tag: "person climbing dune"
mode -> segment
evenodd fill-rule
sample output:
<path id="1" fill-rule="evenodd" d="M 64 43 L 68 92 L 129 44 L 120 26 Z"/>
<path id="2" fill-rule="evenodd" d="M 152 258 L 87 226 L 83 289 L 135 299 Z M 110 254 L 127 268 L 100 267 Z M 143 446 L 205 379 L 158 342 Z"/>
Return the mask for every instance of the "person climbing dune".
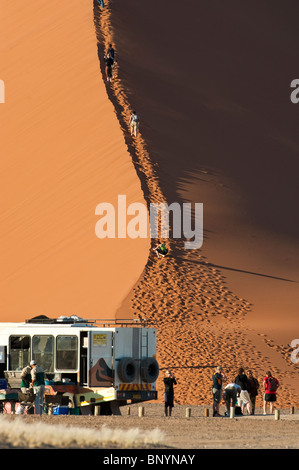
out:
<path id="1" fill-rule="evenodd" d="M 111 43 L 110 43 L 106 53 L 106 55 L 110 54 L 110 55 L 114 61 L 115 59 L 115 50 L 112 45 Z"/>
<path id="2" fill-rule="evenodd" d="M 115 50 L 112 45 L 111 43 L 110 43 L 106 53 L 104 56 L 105 61 L 109 56 L 111 58 L 113 62 L 111 66 L 111 78 L 113 78 L 113 72 L 115 68 L 116 60 Z"/>
<path id="3" fill-rule="evenodd" d="M 106 77 L 107 81 L 111 82 L 112 80 L 112 70 L 113 62 L 114 62 L 110 54 L 108 54 L 108 55 L 104 57 L 105 63 L 106 64 L 105 69 Z"/>
<path id="4" fill-rule="evenodd" d="M 129 124 L 131 131 L 131 135 L 135 134 L 134 135 L 136 138 L 138 133 L 139 128 L 140 120 L 137 114 L 136 115 L 136 111 L 133 111 L 131 115 L 129 120 Z"/>
<path id="5" fill-rule="evenodd" d="M 159 256 L 165 257 L 167 255 L 168 251 L 168 250 L 165 245 L 165 244 L 158 242 L 158 243 L 153 249 L 153 251 L 155 251 L 157 255 L 157 257 L 161 257 Z"/>

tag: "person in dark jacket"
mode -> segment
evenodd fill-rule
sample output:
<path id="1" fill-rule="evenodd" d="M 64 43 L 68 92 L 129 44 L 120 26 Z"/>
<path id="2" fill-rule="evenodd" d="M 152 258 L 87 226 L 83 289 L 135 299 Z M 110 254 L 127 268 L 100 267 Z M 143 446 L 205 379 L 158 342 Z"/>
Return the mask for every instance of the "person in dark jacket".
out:
<path id="1" fill-rule="evenodd" d="M 248 379 L 243 368 L 239 368 L 237 377 L 235 379 L 235 383 L 239 385 L 240 385 L 241 389 L 239 400 L 238 400 L 241 407 L 241 408 L 243 415 L 246 407 L 249 415 L 250 413 L 251 415 L 252 409 L 251 402 L 249 394 L 249 386 Z"/>
<path id="2" fill-rule="evenodd" d="M 253 375 L 251 370 L 248 370 L 248 376 L 249 394 L 251 402 L 252 410 L 251 409 L 251 414 L 254 415 L 255 411 L 256 396 L 258 395 L 259 386 L 259 382 L 258 381 Z"/>
<path id="3" fill-rule="evenodd" d="M 168 416 L 168 412 L 169 412 L 169 416 L 171 416 L 173 405 L 174 407 L 174 390 L 173 385 L 177 384 L 176 380 L 174 376 L 171 372 L 170 370 L 167 370 L 165 375 L 164 382 L 165 389 L 164 396 L 165 412 L 165 416 Z"/>
<path id="4" fill-rule="evenodd" d="M 111 82 L 112 80 L 112 67 L 114 62 L 110 54 L 108 54 L 108 55 L 104 57 L 105 65 L 105 69 L 106 77 L 107 81 Z"/>
<path id="5" fill-rule="evenodd" d="M 106 53 L 106 55 L 107 57 L 109 53 L 114 62 L 115 58 L 115 51 L 112 45 L 113 44 L 109 44 L 109 46 Z"/>
<path id="6" fill-rule="evenodd" d="M 212 383 L 213 403 L 213 417 L 219 417 L 221 416 L 219 410 L 222 394 L 224 375 L 222 371 L 222 367 L 217 365 L 215 373 L 212 377 L 213 385 Z"/>

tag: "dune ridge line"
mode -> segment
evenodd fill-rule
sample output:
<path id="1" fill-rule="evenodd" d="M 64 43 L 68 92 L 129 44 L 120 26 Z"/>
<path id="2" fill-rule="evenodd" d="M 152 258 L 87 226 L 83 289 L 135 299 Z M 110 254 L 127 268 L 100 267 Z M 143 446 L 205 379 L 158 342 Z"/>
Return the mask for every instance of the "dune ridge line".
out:
<path id="1" fill-rule="evenodd" d="M 170 256 L 162 260 L 156 258 L 155 254 L 151 251 L 142 275 L 128 297 L 132 314 L 158 328 L 157 357 L 161 371 L 157 384 L 159 395 L 159 402 L 163 401 L 163 371 L 170 367 L 179 379 L 175 391 L 176 403 L 203 404 L 211 402 L 211 377 L 215 367 L 221 363 L 230 381 L 234 379 L 238 367 L 243 366 L 251 368 L 261 381 L 265 371 L 271 368 L 273 375 L 280 376 L 279 405 L 286 406 L 299 402 L 299 398 L 295 390 L 287 385 L 287 380 L 296 373 L 286 367 L 289 362 L 290 350 L 288 346 L 274 344 L 272 340 L 250 328 L 246 324 L 246 316 L 252 306 L 248 300 L 241 298 L 230 290 L 220 268 L 216 267 L 202 254 L 184 251 L 181 240 L 168 239 L 166 243 L 170 249 Z M 121 70 L 117 71 L 114 78 L 106 87 L 108 96 L 114 105 L 134 166 L 139 177 L 147 204 L 166 202 L 154 164 L 151 160 L 150 153 L 142 136 L 142 127 L 136 140 L 131 138 L 128 131 L 128 121 L 132 108 L 121 80 Z M 104 77 L 104 67 L 102 58 L 110 43 L 117 49 L 111 24 L 111 8 L 108 0 L 104 10 L 100 10 L 95 3 L 94 17 L 99 49 L 99 56 Z M 273 351 L 278 362 L 273 364 Z"/>

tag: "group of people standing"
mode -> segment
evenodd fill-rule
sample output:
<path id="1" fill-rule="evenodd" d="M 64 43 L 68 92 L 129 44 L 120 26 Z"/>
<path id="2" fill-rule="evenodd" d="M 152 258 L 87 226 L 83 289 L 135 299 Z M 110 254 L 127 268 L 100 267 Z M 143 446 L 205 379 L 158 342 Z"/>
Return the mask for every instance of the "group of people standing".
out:
<path id="1" fill-rule="evenodd" d="M 246 375 L 244 368 L 239 368 L 238 373 L 234 380 L 230 382 L 223 388 L 223 383 L 227 379 L 223 371 L 221 366 L 218 366 L 212 377 L 213 383 L 212 389 L 213 397 L 213 416 L 220 416 L 219 409 L 222 397 L 224 399 L 227 410 L 226 415 L 229 414 L 231 406 L 236 407 L 237 404 L 240 408 L 243 415 L 246 410 L 249 415 L 254 415 L 255 413 L 256 397 L 258 396 L 260 385 L 258 381 L 253 375 L 250 369 Z M 272 414 L 274 409 L 274 405 L 277 399 L 277 390 L 279 386 L 279 382 L 276 378 L 272 376 L 271 372 L 267 371 L 263 381 L 264 394 L 263 397 L 263 412 L 265 416 L 267 413 L 267 405 L 270 404 L 270 413 Z"/>
<path id="2" fill-rule="evenodd" d="M 254 377 L 252 371 L 249 369 L 246 375 L 244 368 L 239 368 L 237 375 L 233 381 L 228 381 L 221 366 L 218 366 L 215 371 L 212 377 L 213 385 L 212 384 L 213 402 L 213 417 L 217 416 L 221 416 L 219 410 L 222 398 L 224 400 L 227 410 L 225 415 L 229 416 L 231 407 L 239 406 L 241 414 L 245 414 L 246 409 L 249 415 L 255 415 L 256 397 L 258 396 L 260 387 L 259 381 Z M 263 397 L 263 414 L 267 415 L 267 405 L 270 404 L 270 413 L 272 414 L 274 410 L 274 405 L 277 399 L 277 390 L 280 384 L 278 380 L 274 377 L 270 371 L 267 371 L 263 381 L 264 394 Z M 174 403 L 174 387 L 177 383 L 176 379 L 172 372 L 168 369 L 165 374 L 164 381 L 164 416 L 171 416 Z M 228 382 L 224 388 L 224 381 Z"/>

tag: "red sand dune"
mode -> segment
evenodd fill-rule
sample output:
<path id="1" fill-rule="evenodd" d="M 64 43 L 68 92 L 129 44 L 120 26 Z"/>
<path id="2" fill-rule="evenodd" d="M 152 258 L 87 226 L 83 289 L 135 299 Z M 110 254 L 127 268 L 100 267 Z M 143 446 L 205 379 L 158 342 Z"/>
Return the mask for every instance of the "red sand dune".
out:
<path id="1" fill-rule="evenodd" d="M 159 196 L 169 202 L 204 202 L 204 243 L 202 249 L 186 252 L 180 242 L 171 242 L 172 256 L 164 261 L 150 260 L 139 283 L 132 293 L 132 308 L 144 317 L 155 320 L 159 326 L 159 354 L 162 368 L 172 367 L 179 378 L 175 393 L 179 402 L 205 402 L 210 399 L 211 375 L 216 364 L 221 363 L 233 379 L 239 366 L 251 367 L 261 382 L 265 370 L 271 369 L 281 380 L 280 403 L 298 402 L 298 367 L 290 361 L 290 342 L 298 336 L 296 329 L 299 303 L 298 274 L 298 219 L 294 202 L 298 200 L 298 157 L 297 108 L 290 101 L 290 82 L 296 71 L 297 27 L 293 12 L 299 8 L 294 2 L 285 7 L 283 17 L 280 8 L 274 6 L 269 12 L 269 2 L 255 2 L 245 6 L 236 1 L 225 2 L 188 2 L 188 7 L 177 1 L 162 1 L 156 8 L 151 4 L 130 0 L 126 2 L 110 2 L 113 38 L 119 57 L 119 83 L 115 84 L 116 93 L 120 87 L 142 118 L 142 136 L 160 191 Z M 156 202 L 157 198 L 144 182 L 146 201 Z M 141 153 L 139 140 L 135 150 Z M 143 159 L 133 155 L 135 162 Z"/>
<path id="2" fill-rule="evenodd" d="M 178 381 L 175 394 L 178 403 L 209 403 L 211 399 L 211 376 L 216 365 L 221 363 L 228 377 L 233 379 L 239 366 L 251 368 L 260 381 L 269 367 L 280 381 L 279 405 L 298 405 L 298 366 L 290 361 L 290 342 L 297 337 L 298 280 L 298 221 L 295 204 L 298 199 L 298 138 L 296 117 L 299 109 L 290 100 L 290 81 L 295 78 L 298 46 L 296 15 L 297 5 L 292 1 L 281 9 L 264 0 L 245 6 L 236 1 L 199 2 L 190 0 L 186 8 L 181 2 L 166 0 L 157 5 L 133 0 L 122 2 L 106 1 L 107 7 L 102 11 L 92 2 L 78 2 L 41 2 L 38 10 L 33 3 L 1 5 L 4 15 L 1 46 L 2 78 L 7 85 L 7 103 L 1 106 L 2 176 L 3 206 L 1 224 L 1 319 L 18 321 L 31 314 L 43 313 L 56 316 L 69 313 L 93 317 L 137 315 L 158 327 L 158 358 L 161 368 L 158 387 L 162 401 L 162 379 L 165 368 L 172 367 Z M 182 241 L 169 240 L 170 256 L 162 261 L 149 252 L 150 240 L 98 240 L 94 233 L 96 205 L 101 202 L 115 202 L 118 194 L 126 194 L 129 202 L 204 202 L 204 243 L 200 250 L 185 250 Z M 116 48 L 118 56 L 117 75 L 111 84 L 105 84 L 101 76 L 103 65 L 98 62 L 96 38 L 100 55 L 111 41 Z M 127 122 L 132 107 L 142 118 L 141 134 L 134 141 L 128 133 Z"/>
<path id="3" fill-rule="evenodd" d="M 0 263 L 1 267 L 1 294 L 0 298 L 1 320 L 22 321 L 40 313 L 50 316 L 75 314 L 89 318 L 110 318 L 137 280 L 147 259 L 149 243 L 146 239 L 121 239 L 99 240 L 95 235 L 95 225 L 99 218 L 95 214 L 96 205 L 103 202 L 117 203 L 117 194 L 127 194 L 127 202 L 144 202 L 143 194 L 112 105 L 107 97 L 99 65 L 92 2 L 72 1 L 48 1 L 8 2 L 1 0 L 1 78 L 6 84 L 6 103 L 1 106 L 1 190 L 2 194 Z M 133 248 L 139 255 L 131 257 Z"/>

